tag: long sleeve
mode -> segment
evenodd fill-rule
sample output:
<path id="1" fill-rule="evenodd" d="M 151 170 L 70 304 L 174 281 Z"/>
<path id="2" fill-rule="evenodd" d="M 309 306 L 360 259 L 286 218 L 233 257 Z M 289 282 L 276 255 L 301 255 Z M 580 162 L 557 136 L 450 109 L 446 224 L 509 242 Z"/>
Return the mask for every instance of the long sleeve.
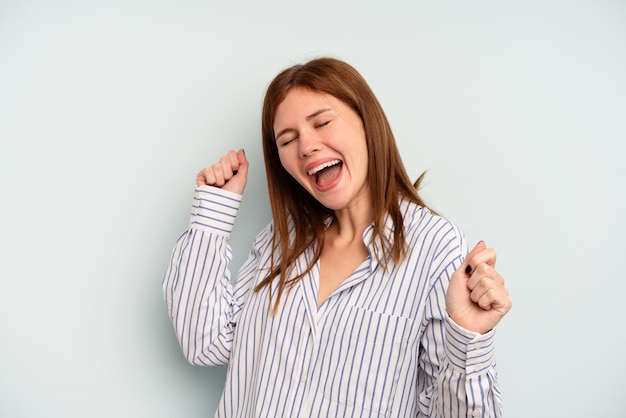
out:
<path id="1" fill-rule="evenodd" d="M 494 353 L 495 329 L 482 335 L 462 328 L 449 318 L 445 310 L 445 292 L 451 275 L 458 267 L 457 263 L 451 263 L 435 283 L 428 298 L 426 314 L 429 321 L 422 339 L 423 350 L 420 359 L 420 368 L 424 373 L 420 376 L 422 391 L 419 401 L 420 416 L 429 417 L 501 417 L 501 400 L 495 368 Z"/>
<path id="2" fill-rule="evenodd" d="M 228 243 L 242 196 L 211 187 L 201 186 L 196 189 L 189 228 L 177 241 L 163 281 L 163 290 L 167 309 L 183 352 L 187 360 L 192 364 L 209 366 L 226 364 L 229 360 L 233 337 L 233 330 L 237 315 L 250 287 L 250 280 L 238 280 L 237 285 L 232 284 L 229 266 L 233 254 Z"/>

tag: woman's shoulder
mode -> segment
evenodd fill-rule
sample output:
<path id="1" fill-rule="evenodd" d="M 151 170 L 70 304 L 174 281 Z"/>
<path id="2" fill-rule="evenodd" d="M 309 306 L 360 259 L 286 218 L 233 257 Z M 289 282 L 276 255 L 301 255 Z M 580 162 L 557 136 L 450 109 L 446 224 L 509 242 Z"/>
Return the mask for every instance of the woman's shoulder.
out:
<path id="1" fill-rule="evenodd" d="M 435 212 L 429 208 L 408 200 L 400 198 L 400 208 L 403 214 L 405 233 L 409 236 L 418 233 L 426 233 L 433 237 L 454 236 L 463 239 L 463 233 L 455 223 L 447 218 Z"/>
<path id="2" fill-rule="evenodd" d="M 447 266 L 458 264 L 467 253 L 467 241 L 463 232 L 455 223 L 423 206 L 410 202 L 406 202 L 401 205 L 404 215 L 404 229 L 409 258 L 421 258 L 427 256 L 432 269 L 433 277 L 437 277 Z"/>

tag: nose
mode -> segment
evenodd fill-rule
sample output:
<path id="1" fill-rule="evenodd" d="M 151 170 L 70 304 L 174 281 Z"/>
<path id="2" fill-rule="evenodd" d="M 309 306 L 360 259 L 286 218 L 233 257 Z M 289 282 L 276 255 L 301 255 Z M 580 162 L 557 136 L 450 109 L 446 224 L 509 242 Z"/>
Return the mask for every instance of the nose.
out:
<path id="1" fill-rule="evenodd" d="M 305 133 L 301 132 L 298 143 L 299 145 L 299 154 L 300 158 L 305 158 L 320 150 L 322 146 L 320 142 L 314 133 L 309 132 Z"/>

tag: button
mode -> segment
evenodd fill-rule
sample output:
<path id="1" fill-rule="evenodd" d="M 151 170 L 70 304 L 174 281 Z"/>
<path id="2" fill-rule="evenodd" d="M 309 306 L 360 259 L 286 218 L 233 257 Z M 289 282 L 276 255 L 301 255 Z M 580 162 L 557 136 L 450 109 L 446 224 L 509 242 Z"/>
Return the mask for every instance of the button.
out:
<path id="1" fill-rule="evenodd" d="M 477 417 L 482 416 L 482 409 L 475 409 L 472 413 L 472 415 L 473 417 Z"/>
<path id="2" fill-rule="evenodd" d="M 302 376 L 301 379 L 301 383 L 304 383 L 302 384 L 306 383 L 307 379 L 307 375 L 306 374 Z"/>

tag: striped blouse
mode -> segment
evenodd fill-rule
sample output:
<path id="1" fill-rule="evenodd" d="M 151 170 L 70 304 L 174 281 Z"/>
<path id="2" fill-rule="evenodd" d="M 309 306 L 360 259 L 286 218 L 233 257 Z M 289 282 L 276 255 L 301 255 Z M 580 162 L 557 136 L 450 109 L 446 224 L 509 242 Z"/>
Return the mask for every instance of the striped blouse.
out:
<path id="1" fill-rule="evenodd" d="M 451 276 L 461 263 L 468 250 L 464 237 L 456 226 L 415 204 L 401 201 L 409 252 L 406 258 L 397 264 L 390 261 L 386 270 L 376 262 L 378 241 L 373 239 L 371 226 L 363 233 L 363 240 L 371 255 L 317 308 L 319 265 L 282 296 L 279 312 L 272 316 L 267 287 L 255 293 L 254 286 L 267 275 L 273 241 L 273 227 L 271 223 L 257 235 L 247 260 L 242 266 L 235 281 L 231 281 L 229 266 L 232 254 L 228 242 L 242 196 L 213 187 L 201 186 L 196 189 L 189 229 L 177 241 L 163 283 L 165 301 L 183 352 L 189 362 L 196 365 L 229 365 L 224 390 L 215 417 L 468 417 L 501 417 L 500 396 L 493 357 L 494 331 L 481 335 L 461 328 L 448 317 L 445 310 L 445 292 Z M 313 248 L 309 248 L 296 260 L 293 275 L 303 272 L 313 255 Z"/>

